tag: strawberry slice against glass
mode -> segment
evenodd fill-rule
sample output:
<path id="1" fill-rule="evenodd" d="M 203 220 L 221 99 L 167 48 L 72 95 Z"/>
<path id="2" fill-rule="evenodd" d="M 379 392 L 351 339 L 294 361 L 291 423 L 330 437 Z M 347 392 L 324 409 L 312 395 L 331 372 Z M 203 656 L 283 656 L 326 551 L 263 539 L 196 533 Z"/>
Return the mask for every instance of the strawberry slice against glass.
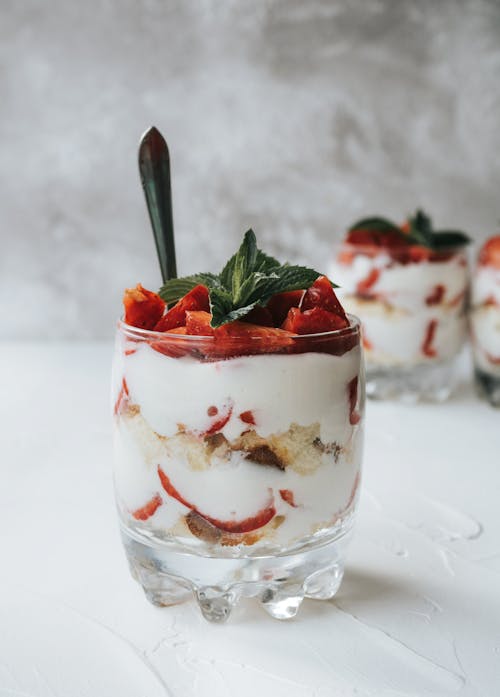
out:
<path id="1" fill-rule="evenodd" d="M 195 506 L 184 498 L 180 492 L 174 487 L 169 478 L 159 465 L 157 470 L 162 485 L 167 494 L 175 499 L 191 510 L 195 512 L 220 530 L 231 533 L 244 533 L 252 531 L 262 527 L 272 520 L 276 513 L 274 502 L 274 498 L 271 491 L 267 504 L 254 515 L 241 520 L 229 520 L 223 521 L 204 514 Z"/>
<path id="2" fill-rule="evenodd" d="M 125 323 L 138 328 L 150 330 L 153 329 L 162 316 L 166 305 L 162 298 L 155 293 L 144 288 L 140 283 L 134 288 L 126 289 L 123 296 L 124 314 L 124 319 Z"/>
<path id="3" fill-rule="evenodd" d="M 347 319 L 319 307 L 314 307 L 303 312 L 298 308 L 291 308 L 285 321 L 282 326 L 286 331 L 301 335 L 310 334 L 314 334 L 333 331 L 348 327 L 349 323 Z"/>
<path id="4" fill-rule="evenodd" d="M 266 306 L 272 316 L 274 326 L 279 327 L 283 324 L 291 307 L 299 307 L 305 292 L 304 290 L 296 290 L 276 294 L 271 297 Z"/>
<path id="5" fill-rule="evenodd" d="M 162 500 L 161 496 L 157 493 L 143 506 L 137 509 L 132 512 L 132 516 L 137 520 L 145 521 L 152 517 L 156 511 L 162 504 Z"/>

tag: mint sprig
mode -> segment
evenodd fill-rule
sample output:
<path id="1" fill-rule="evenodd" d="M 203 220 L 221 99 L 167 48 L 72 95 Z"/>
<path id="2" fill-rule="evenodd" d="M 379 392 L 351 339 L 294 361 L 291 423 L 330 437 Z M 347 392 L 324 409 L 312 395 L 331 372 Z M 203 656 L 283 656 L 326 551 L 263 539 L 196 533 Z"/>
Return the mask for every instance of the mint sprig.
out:
<path id="1" fill-rule="evenodd" d="M 274 294 L 289 291 L 309 288 L 321 274 L 307 267 L 284 264 L 258 249 L 254 232 L 250 229 L 245 233 L 243 241 L 239 249 L 229 260 L 219 274 L 204 273 L 196 274 L 182 278 L 168 280 L 159 291 L 159 295 L 169 304 L 176 302 L 198 284 L 205 285 L 209 291 L 210 307 L 212 315 L 211 326 L 215 328 L 245 316 L 257 305 L 264 306 Z"/>
<path id="2" fill-rule="evenodd" d="M 415 215 L 409 217 L 407 222 L 409 227 L 408 233 L 402 231 L 401 227 L 389 220 L 378 217 L 366 218 L 358 221 L 348 230 L 371 230 L 375 232 L 389 232 L 393 234 L 400 235 L 402 240 L 409 244 L 424 246 L 436 251 L 459 247 L 470 243 L 470 238 L 464 232 L 457 230 L 435 230 L 430 217 L 422 209 L 417 209 Z"/>

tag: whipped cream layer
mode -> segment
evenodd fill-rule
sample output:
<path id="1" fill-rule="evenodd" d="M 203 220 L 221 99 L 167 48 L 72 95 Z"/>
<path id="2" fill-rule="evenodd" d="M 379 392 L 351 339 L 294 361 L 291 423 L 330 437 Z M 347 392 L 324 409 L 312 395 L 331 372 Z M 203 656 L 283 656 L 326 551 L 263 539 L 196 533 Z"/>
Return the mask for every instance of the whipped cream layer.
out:
<path id="1" fill-rule="evenodd" d="M 128 356 L 120 349 L 115 364 L 114 404 L 119 403 L 124 383 L 128 389 L 127 404 L 115 417 L 115 484 L 122 515 L 127 522 L 158 536 L 196 540 L 186 522 L 186 516 L 193 510 L 209 521 L 238 521 L 257 518 L 251 543 L 253 547 L 284 546 L 333 525 L 350 509 L 357 492 L 362 443 L 361 404 L 356 404 L 354 420 L 349 385 L 360 375 L 360 347 L 356 347 L 341 356 L 317 353 L 244 356 L 216 362 L 200 362 L 191 357 L 173 358 L 163 355 L 141 341 Z M 162 502 L 147 520 L 137 521 L 132 514 L 160 496 Z M 174 492 L 166 492 L 158 471 L 166 474 Z M 271 450 L 279 458 L 276 462 L 258 461 Z M 264 517 L 264 526 L 257 522 Z"/>
<path id="2" fill-rule="evenodd" d="M 465 340 L 467 330 L 465 309 L 467 300 L 468 280 L 468 271 L 464 255 L 457 254 L 445 261 L 424 261 L 402 264 L 382 252 L 374 257 L 356 253 L 351 263 L 333 262 L 330 275 L 340 286 L 337 293 L 347 311 L 359 316 L 363 325 L 363 335 L 367 362 L 372 365 L 393 365 L 402 367 L 450 359 L 459 352 Z"/>
<path id="3" fill-rule="evenodd" d="M 470 321 L 471 325 L 472 340 L 476 365 L 483 371 L 500 378 L 500 270 L 487 266 L 478 266 L 473 277 L 472 290 L 472 309 Z"/>

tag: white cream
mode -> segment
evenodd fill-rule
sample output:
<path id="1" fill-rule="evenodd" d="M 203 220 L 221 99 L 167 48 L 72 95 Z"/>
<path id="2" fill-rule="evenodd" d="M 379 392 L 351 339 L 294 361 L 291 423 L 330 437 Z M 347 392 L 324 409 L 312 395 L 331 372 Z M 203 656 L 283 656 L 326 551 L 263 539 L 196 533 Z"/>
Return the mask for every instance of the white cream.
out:
<path id="1" fill-rule="evenodd" d="M 273 544 L 287 544 L 330 522 L 349 505 L 358 476 L 361 453 L 361 426 L 350 425 L 348 384 L 359 373 L 360 351 L 358 346 L 342 356 L 316 353 L 248 356 L 212 363 L 202 363 L 192 358 L 172 358 L 156 352 L 147 344 L 137 344 L 137 351 L 118 360 L 128 387 L 130 403 L 140 407 L 140 417 L 124 416 L 116 419 L 116 449 L 115 482 L 119 501 L 126 512 L 132 513 L 160 493 L 163 503 L 146 524 L 151 530 L 168 531 L 191 509 L 163 491 L 157 469 L 159 464 L 181 496 L 203 515 L 223 521 L 240 520 L 253 516 L 273 503 L 277 516 L 285 516 L 285 520 L 272 534 Z M 207 469 L 194 469 L 189 465 L 187 453 L 172 440 L 181 422 L 189 432 L 202 434 L 226 409 L 232 404 L 232 415 L 220 432 L 230 441 L 250 427 L 263 437 L 285 433 L 293 423 L 306 426 L 319 422 L 322 443 L 338 442 L 344 448 L 336 462 L 332 454 L 321 454 L 319 467 L 311 474 L 300 474 L 289 466 L 285 470 L 249 462 L 241 451 L 233 451 L 227 461 L 213 456 Z M 255 427 L 243 422 L 238 416 L 245 411 L 251 411 L 255 418 Z M 293 491 L 296 508 L 282 499 L 280 489 Z M 215 405 L 220 413 L 215 417 L 209 417 L 206 409 Z M 122 382 L 117 379 L 115 402 Z"/>
<path id="2" fill-rule="evenodd" d="M 367 363 L 374 365 L 393 365 L 404 366 L 446 360 L 457 354 L 465 341 L 466 333 L 465 305 L 467 300 L 468 270 L 462 255 L 458 255 L 446 261 L 400 264 L 394 261 L 384 252 L 372 258 L 361 254 L 355 256 L 349 265 L 335 261 L 331 267 L 331 278 L 342 287 L 337 292 L 347 310 L 359 316 L 363 325 Z M 369 287 L 370 301 L 364 301 L 356 296 L 358 284 L 376 270 L 379 275 Z M 431 321 L 437 323 L 431 345 L 434 355 L 428 355 L 422 350 Z M 428 300 L 437 292 L 443 292 L 438 302 L 429 304 Z"/>
<path id="3" fill-rule="evenodd" d="M 473 277 L 472 292 L 473 307 L 471 315 L 471 326 L 472 340 L 476 365 L 482 370 L 492 375 L 500 377 L 500 270 L 487 266 L 478 266 Z"/>

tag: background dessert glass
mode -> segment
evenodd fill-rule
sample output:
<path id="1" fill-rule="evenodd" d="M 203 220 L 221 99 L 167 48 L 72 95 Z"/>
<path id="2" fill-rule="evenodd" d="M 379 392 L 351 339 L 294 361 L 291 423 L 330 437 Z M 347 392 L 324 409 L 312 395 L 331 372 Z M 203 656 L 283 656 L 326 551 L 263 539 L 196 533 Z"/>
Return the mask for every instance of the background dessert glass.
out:
<path id="1" fill-rule="evenodd" d="M 500 236 L 495 236 L 487 241 L 480 251 L 472 282 L 472 305 L 470 317 L 471 335 L 475 368 L 475 381 L 478 392 L 494 406 L 500 406 Z"/>
<path id="2" fill-rule="evenodd" d="M 154 605 L 171 605 L 194 594 L 206 619 L 223 622 L 241 596 L 256 596 L 271 615 L 284 620 L 295 615 L 304 597 L 327 598 L 334 596 L 342 579 L 346 549 L 358 497 L 363 436 L 364 380 L 358 319 L 350 316 L 348 328 L 322 334 L 280 337 L 272 347 L 259 336 L 218 342 L 213 337 L 185 336 L 146 331 L 119 322 L 113 370 L 113 404 L 115 431 L 115 489 L 124 545 L 132 573 Z"/>
<path id="3" fill-rule="evenodd" d="M 463 249 L 439 252 L 412 246 L 393 249 L 366 247 L 344 243 L 334 247 L 331 275 L 341 287 L 336 292 L 346 309 L 361 318 L 366 362 L 367 395 L 376 398 L 399 398 L 415 401 L 421 400 L 442 401 L 448 398 L 456 384 L 456 364 L 467 335 L 466 315 L 469 281 L 467 258 Z"/>

